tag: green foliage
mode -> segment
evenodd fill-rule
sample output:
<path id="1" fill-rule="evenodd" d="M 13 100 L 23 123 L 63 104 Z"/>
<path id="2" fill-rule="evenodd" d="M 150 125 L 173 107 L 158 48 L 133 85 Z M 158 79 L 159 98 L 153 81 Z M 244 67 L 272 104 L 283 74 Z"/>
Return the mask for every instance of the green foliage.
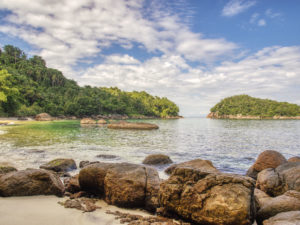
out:
<path id="1" fill-rule="evenodd" d="M 81 117 L 102 114 L 116 114 L 139 115 L 162 117 L 177 116 L 179 111 L 179 107 L 166 98 L 161 98 L 152 96 L 145 92 L 126 92 L 116 88 L 102 88 L 86 86 L 82 87 L 78 86 L 76 82 L 65 78 L 61 72 L 55 69 L 48 68 L 44 59 L 39 56 L 34 56 L 28 59 L 25 53 L 18 48 L 7 44 L 2 51 L 0 48 L 0 115 L 5 116 L 32 116 L 42 112 L 47 112 L 53 116 L 66 115 L 73 116 L 73 115 Z"/>
<path id="2" fill-rule="evenodd" d="M 254 98 L 247 95 L 239 95 L 230 97 L 224 99 L 213 107 L 210 112 L 217 112 L 221 115 L 236 115 L 238 114 L 254 116 L 268 117 L 279 116 L 300 116 L 300 106 L 295 104 L 291 104 L 286 102 L 278 102 L 273 100 Z"/>

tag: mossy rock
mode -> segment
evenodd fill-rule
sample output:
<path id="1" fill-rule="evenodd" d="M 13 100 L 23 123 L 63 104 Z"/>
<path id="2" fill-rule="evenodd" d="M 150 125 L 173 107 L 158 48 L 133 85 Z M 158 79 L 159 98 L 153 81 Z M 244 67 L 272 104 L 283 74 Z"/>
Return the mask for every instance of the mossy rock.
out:
<path id="1" fill-rule="evenodd" d="M 41 169 L 45 169 L 50 170 L 57 172 L 67 172 L 72 170 L 77 169 L 77 167 L 75 161 L 72 159 L 55 159 L 47 163 L 40 166 Z"/>

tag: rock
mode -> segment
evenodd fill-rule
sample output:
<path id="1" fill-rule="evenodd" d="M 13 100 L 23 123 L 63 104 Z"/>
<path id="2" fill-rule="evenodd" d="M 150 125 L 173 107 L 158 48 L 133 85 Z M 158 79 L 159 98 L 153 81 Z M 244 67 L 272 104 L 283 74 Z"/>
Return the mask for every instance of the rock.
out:
<path id="1" fill-rule="evenodd" d="M 84 167 L 90 163 L 89 161 L 80 161 L 79 166 L 79 168 L 83 168 Z"/>
<path id="2" fill-rule="evenodd" d="M 35 120 L 40 121 L 51 121 L 54 119 L 47 113 L 43 113 L 39 114 L 35 116 Z"/>
<path id="3" fill-rule="evenodd" d="M 90 118 L 83 118 L 85 119 L 81 119 L 80 124 L 85 124 L 92 125 L 96 124 L 96 121 Z"/>
<path id="4" fill-rule="evenodd" d="M 286 212 L 280 213 L 275 216 L 270 218 L 267 220 L 263 221 L 263 225 L 300 225 L 300 211 L 289 211 L 291 212 Z"/>
<path id="5" fill-rule="evenodd" d="M 79 175 L 79 174 L 77 175 L 72 177 L 68 179 L 66 179 L 64 180 L 65 190 L 66 192 L 75 193 L 79 192 L 81 190 L 78 179 Z"/>
<path id="6" fill-rule="evenodd" d="M 300 192 L 300 162 L 289 162 L 279 166 L 275 169 L 268 169 L 261 171 L 258 175 L 257 180 L 256 187 L 260 189 L 268 194 L 272 196 L 276 196 L 281 195 L 287 191 L 290 190 L 295 190 Z"/>
<path id="7" fill-rule="evenodd" d="M 159 127 L 157 125 L 148 123 L 131 123 L 127 122 L 123 121 L 125 122 L 115 123 L 109 124 L 107 127 L 111 129 L 132 129 L 143 130 L 147 130 L 158 129 Z"/>
<path id="8" fill-rule="evenodd" d="M 11 196 L 21 196 L 42 195 L 53 195 L 62 196 L 64 191 L 64 187 L 61 181 L 58 176 L 57 176 L 52 172 L 46 170 L 38 169 L 26 169 L 28 170 L 23 170 L 9 173 L 4 175 L 0 177 L 0 196 L 6 197 Z"/>
<path id="9" fill-rule="evenodd" d="M 257 217 L 257 222 L 260 224 L 265 220 L 276 215 L 276 214 L 284 212 L 300 210 L 300 192 L 294 191 L 287 191 L 287 192 L 280 196 L 275 197 L 270 199 L 266 202 L 263 205 L 258 212 Z"/>
<path id="10" fill-rule="evenodd" d="M 272 198 L 273 197 L 271 197 L 264 192 L 259 189 L 255 188 L 254 193 L 255 200 L 258 211 L 261 207 L 262 209 L 262 206 Z"/>
<path id="11" fill-rule="evenodd" d="M 97 124 L 102 124 L 100 125 L 107 124 L 106 120 L 102 119 L 101 119 L 97 121 Z"/>
<path id="12" fill-rule="evenodd" d="M 108 159 L 114 159 L 118 157 L 114 155 L 104 154 L 100 154 L 96 156 L 97 158 Z"/>
<path id="13" fill-rule="evenodd" d="M 144 164 L 153 165 L 159 165 L 168 164 L 172 163 L 172 161 L 169 156 L 162 154 L 151 154 L 153 155 L 148 155 L 144 160 L 142 163 Z"/>
<path id="14" fill-rule="evenodd" d="M 171 174 L 176 168 L 183 167 L 195 169 L 199 170 L 203 172 L 213 173 L 218 172 L 219 172 L 213 165 L 211 161 L 208 160 L 196 159 L 194 160 L 193 160 L 185 162 L 179 164 L 175 164 L 167 168 L 165 171 L 167 174 Z"/>
<path id="15" fill-rule="evenodd" d="M 0 164 L 0 176 L 11 172 L 17 171 L 17 169 L 12 166 L 11 166 L 7 164 Z"/>
<path id="16" fill-rule="evenodd" d="M 300 162 L 300 157 L 296 156 L 294 157 L 293 157 L 289 159 L 288 158 L 288 162 Z"/>
<path id="17" fill-rule="evenodd" d="M 84 212 L 92 212 L 101 207 L 100 207 L 95 204 L 97 200 L 96 199 L 84 198 L 79 198 L 81 199 L 76 199 L 70 200 L 72 199 L 67 199 L 67 200 L 63 202 L 59 202 L 59 204 L 63 205 L 66 208 L 74 208 L 80 210 L 81 210 Z"/>
<path id="18" fill-rule="evenodd" d="M 47 163 L 40 166 L 41 169 L 45 169 L 50 170 L 57 172 L 65 172 L 73 170 L 78 168 L 77 167 L 75 161 L 72 159 L 55 159 Z"/>
<path id="19" fill-rule="evenodd" d="M 177 215 L 184 219 L 191 221 L 197 224 L 201 224 L 214 225 L 218 224 L 227 225 L 251 225 L 255 217 L 255 212 L 256 212 L 253 192 L 255 183 L 253 179 L 245 176 L 219 173 L 209 173 L 189 168 L 179 167 L 172 174 L 168 180 L 162 182 L 160 186 L 159 197 L 160 203 L 166 214 Z"/>
<path id="20" fill-rule="evenodd" d="M 286 163 L 287 161 L 284 156 L 280 153 L 276 151 L 272 150 L 266 150 L 260 154 L 254 164 L 249 169 L 247 172 L 247 175 L 255 179 L 256 179 L 258 173 L 263 170 L 269 168 L 275 168 L 282 164 Z"/>
<path id="21" fill-rule="evenodd" d="M 159 179 L 157 171 L 153 168 L 150 168 L 139 165 L 126 163 L 96 163 L 87 166 L 82 169 L 79 174 L 79 183 L 82 190 L 99 196 L 103 196 L 107 203 L 123 207 L 144 207 L 148 209 L 154 209 L 158 203 L 157 199 L 159 186 Z"/>

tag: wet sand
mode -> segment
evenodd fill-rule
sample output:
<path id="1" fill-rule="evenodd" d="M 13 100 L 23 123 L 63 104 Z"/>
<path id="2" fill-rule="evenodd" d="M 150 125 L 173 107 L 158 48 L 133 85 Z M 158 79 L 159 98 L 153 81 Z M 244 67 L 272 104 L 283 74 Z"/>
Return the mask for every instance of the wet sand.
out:
<path id="1" fill-rule="evenodd" d="M 31 196 L 29 197 L 16 197 L 0 198 L 0 224 L 3 225 L 97 225 L 120 225 L 119 221 L 115 219 L 115 216 L 110 214 L 105 214 L 106 210 L 117 211 L 134 214 L 137 215 L 148 216 L 151 214 L 138 210 L 121 209 L 115 206 L 107 205 L 104 201 L 100 200 L 95 205 L 103 207 L 93 212 L 83 213 L 81 210 L 65 208 L 57 203 L 65 199 L 52 196 Z"/>

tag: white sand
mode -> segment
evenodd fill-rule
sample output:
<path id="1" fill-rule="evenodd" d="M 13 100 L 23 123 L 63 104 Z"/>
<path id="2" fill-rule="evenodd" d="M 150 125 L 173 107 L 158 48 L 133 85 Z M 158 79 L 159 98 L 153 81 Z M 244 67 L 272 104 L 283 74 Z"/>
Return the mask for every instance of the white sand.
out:
<path id="1" fill-rule="evenodd" d="M 18 197 L 0 198 L 0 225 L 97 225 L 120 225 L 119 221 L 114 219 L 115 215 L 106 214 L 105 210 L 118 211 L 145 216 L 150 215 L 145 212 L 137 210 L 133 210 L 121 209 L 114 206 L 108 205 L 102 200 L 98 201 L 96 204 L 102 208 L 90 213 L 84 213 L 76 209 L 67 209 L 57 203 L 58 201 L 62 201 L 65 199 L 52 196 L 31 196 L 29 197 Z"/>

